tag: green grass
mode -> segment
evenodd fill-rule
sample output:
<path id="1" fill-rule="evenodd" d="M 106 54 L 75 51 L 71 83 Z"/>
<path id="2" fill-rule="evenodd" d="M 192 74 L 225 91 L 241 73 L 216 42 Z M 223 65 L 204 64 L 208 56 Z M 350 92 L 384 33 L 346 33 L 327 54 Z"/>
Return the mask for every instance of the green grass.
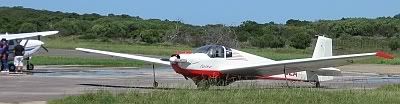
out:
<path id="1" fill-rule="evenodd" d="M 63 38 L 48 38 L 44 39 L 45 44 L 47 48 L 68 49 L 74 49 L 78 47 L 87 48 L 97 49 L 111 51 L 126 53 L 137 54 L 153 55 L 164 56 L 169 56 L 179 51 L 183 51 L 192 50 L 193 48 L 188 46 L 182 45 L 160 44 L 151 45 L 143 44 L 133 44 L 118 42 L 100 42 L 88 40 L 75 39 L 71 37 Z M 240 50 L 261 56 L 276 60 L 299 58 L 310 57 L 312 52 L 309 50 L 302 50 L 290 48 L 277 48 L 279 49 L 267 48 L 262 49 L 256 48 L 247 48 L 245 49 L 238 49 Z"/>
<path id="2" fill-rule="evenodd" d="M 110 59 L 92 58 L 88 58 L 74 57 L 70 57 L 52 56 L 35 56 L 32 60 L 31 62 L 36 65 L 97 65 L 114 67 L 119 66 L 117 67 L 127 66 L 131 66 L 138 67 L 146 65 L 146 63 L 141 61 L 130 60 L 126 59 Z"/>
<path id="3" fill-rule="evenodd" d="M 400 65 L 400 58 L 396 58 L 399 56 L 400 56 L 400 52 L 392 51 L 390 54 L 394 55 L 396 57 L 393 59 L 389 59 L 379 58 L 373 57 L 362 60 L 357 61 L 354 63 L 365 64 L 381 64 L 396 65 Z"/>
<path id="4" fill-rule="evenodd" d="M 182 45 L 160 44 L 155 44 L 151 45 L 145 44 L 133 44 L 122 42 L 101 42 L 90 40 L 84 40 L 78 39 L 71 37 L 65 37 L 61 38 L 45 38 L 44 40 L 48 48 L 69 49 L 74 49 L 77 47 L 97 49 L 118 52 L 136 54 L 140 54 L 162 56 L 167 57 L 173 54 L 177 51 L 192 50 L 193 48 L 188 46 Z M 289 48 L 244 48 L 239 50 L 251 53 L 257 55 L 275 60 L 282 60 L 302 58 L 311 57 L 312 55 L 312 49 L 308 48 L 304 50 Z M 375 58 L 369 58 L 369 59 L 358 61 L 355 63 L 368 64 L 383 64 L 400 65 L 400 59 L 388 60 L 381 59 Z M 337 50 L 338 54 L 360 53 L 362 52 L 356 52 L 356 49 L 352 49 L 350 50 Z M 115 64 L 113 63 L 126 63 L 124 62 L 120 62 L 113 60 L 107 62 L 105 58 L 102 63 L 108 65 L 112 65 L 117 66 L 122 64 Z M 40 64 L 44 63 L 67 64 L 72 64 L 72 62 L 66 61 L 61 61 L 56 62 L 45 62 L 48 60 L 44 60 L 38 63 Z M 95 61 L 88 62 L 81 62 L 78 64 L 93 64 L 97 65 L 101 62 L 92 63 Z M 399 56 L 400 52 L 393 52 L 395 56 Z M 136 65 L 134 64 L 123 64 L 124 65 Z M 92 60 L 90 59 L 81 58 L 87 60 Z M 365 51 L 367 49 L 359 49 Z"/>
<path id="5" fill-rule="evenodd" d="M 44 39 L 44 40 L 46 47 L 50 48 L 65 49 L 74 49 L 79 47 L 82 48 L 100 49 L 101 50 L 112 51 L 126 53 L 139 54 L 152 55 L 165 56 L 169 56 L 177 51 L 190 50 L 192 50 L 192 48 L 187 46 L 179 45 L 178 46 L 166 44 L 149 45 L 147 44 L 132 44 L 120 42 L 100 42 L 89 40 L 73 39 L 75 38 L 69 37 L 65 37 L 63 38 L 48 38 Z"/>
<path id="6" fill-rule="evenodd" d="M 399 92 L 400 90 L 400 84 L 393 84 L 389 85 L 386 85 L 379 88 L 378 89 L 378 90 L 387 91 L 392 91 Z"/>
<path id="7" fill-rule="evenodd" d="M 135 91 L 130 91 L 116 94 L 108 91 L 99 91 L 99 92 L 83 94 L 78 96 L 71 96 L 61 99 L 49 101 L 49 104 L 97 104 L 101 103 L 108 104 L 126 104 L 130 103 L 139 104 L 190 104 L 257 104 L 308 104 L 395 104 L 400 102 L 400 85 L 388 85 L 378 89 L 368 90 L 329 90 L 309 88 L 300 88 L 288 89 L 284 88 L 276 89 L 230 89 L 222 90 L 224 89 L 214 90 L 169 90 L 155 91 L 147 93 L 142 93 Z"/>
<path id="8" fill-rule="evenodd" d="M 375 58 L 370 58 L 363 60 L 355 61 L 355 63 L 364 64 L 381 64 L 396 65 L 400 65 L 400 60 L 399 58 L 391 59 Z"/>

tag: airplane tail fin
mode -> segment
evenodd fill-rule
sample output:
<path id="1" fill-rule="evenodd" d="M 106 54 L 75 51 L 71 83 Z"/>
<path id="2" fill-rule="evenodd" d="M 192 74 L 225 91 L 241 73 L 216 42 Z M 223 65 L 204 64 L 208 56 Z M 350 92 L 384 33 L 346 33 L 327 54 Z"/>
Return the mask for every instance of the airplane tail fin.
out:
<path id="1" fill-rule="evenodd" d="M 314 58 L 327 57 L 332 56 L 332 39 L 322 36 L 318 36 L 318 37 L 315 47 L 312 58 Z"/>

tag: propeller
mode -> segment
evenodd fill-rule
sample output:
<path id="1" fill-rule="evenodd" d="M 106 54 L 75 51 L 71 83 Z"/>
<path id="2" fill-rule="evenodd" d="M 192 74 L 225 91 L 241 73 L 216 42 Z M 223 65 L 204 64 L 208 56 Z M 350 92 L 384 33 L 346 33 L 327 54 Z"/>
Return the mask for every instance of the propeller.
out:
<path id="1" fill-rule="evenodd" d="M 169 57 L 171 58 L 161 58 L 160 60 L 164 61 L 177 62 L 178 59 L 179 61 L 180 57 L 178 54 L 174 54 Z"/>
<path id="2" fill-rule="evenodd" d="M 165 61 L 169 61 L 169 58 L 162 58 L 159 60 Z"/>
<path id="3" fill-rule="evenodd" d="M 160 60 L 167 61 L 168 61 L 176 63 L 184 63 L 188 62 L 187 59 L 180 59 L 180 58 L 179 54 L 175 54 L 171 55 L 172 56 L 168 59 L 162 59 Z"/>

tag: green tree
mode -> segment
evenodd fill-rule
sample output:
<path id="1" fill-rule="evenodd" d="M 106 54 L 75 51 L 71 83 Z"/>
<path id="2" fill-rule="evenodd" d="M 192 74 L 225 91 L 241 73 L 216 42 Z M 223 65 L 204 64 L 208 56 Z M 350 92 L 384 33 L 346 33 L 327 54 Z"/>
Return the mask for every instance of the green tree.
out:
<path id="1" fill-rule="evenodd" d="M 268 34 L 263 35 L 258 37 L 252 37 L 250 43 L 253 47 L 254 46 L 262 48 L 267 48 L 265 47 L 272 48 L 281 48 L 285 46 L 285 40 L 284 42 L 283 38 L 276 36 Z"/>
<path id="2" fill-rule="evenodd" d="M 311 36 L 305 33 L 296 33 L 298 34 L 293 34 L 295 35 L 291 38 L 290 39 L 291 44 L 289 45 L 297 49 L 304 49 L 310 46 L 311 40 Z"/>
<path id="3" fill-rule="evenodd" d="M 35 32 L 39 31 L 38 30 L 38 29 L 37 25 L 30 23 L 22 23 L 24 24 L 20 24 L 22 25 L 18 27 L 20 27 L 18 31 L 20 33 Z"/>
<path id="4" fill-rule="evenodd" d="M 400 38 L 394 38 L 392 39 L 391 39 L 388 45 L 389 47 L 392 51 L 395 50 L 399 49 L 400 47 Z"/>
<path id="5" fill-rule="evenodd" d="M 151 44 L 155 43 L 159 43 L 163 41 L 162 40 L 163 35 L 160 31 L 154 30 L 143 30 L 145 31 L 141 31 L 140 34 L 141 41 Z"/>
<path id="6" fill-rule="evenodd" d="M 394 18 L 400 18 L 400 13 L 396 15 L 395 14 Z"/>
<path id="7" fill-rule="evenodd" d="M 303 21 L 291 19 L 289 19 L 286 23 L 286 25 L 295 26 L 304 26 L 309 24 L 312 22 L 307 21 Z"/>
<path id="8" fill-rule="evenodd" d="M 58 22 L 54 25 L 55 29 L 60 31 L 60 33 L 66 36 L 75 35 L 80 35 L 78 34 L 83 32 L 82 31 L 77 24 L 78 23 L 79 23 L 76 19 L 66 18 Z"/>

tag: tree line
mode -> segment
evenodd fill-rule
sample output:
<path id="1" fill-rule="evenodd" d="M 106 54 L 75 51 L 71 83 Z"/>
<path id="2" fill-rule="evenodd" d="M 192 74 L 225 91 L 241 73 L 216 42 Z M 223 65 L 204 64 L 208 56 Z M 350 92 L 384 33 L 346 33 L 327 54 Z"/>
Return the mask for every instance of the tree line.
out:
<path id="1" fill-rule="evenodd" d="M 324 35 L 335 39 L 344 40 L 356 37 L 367 37 L 371 39 L 381 39 L 390 40 L 389 47 L 395 49 L 400 48 L 400 14 L 390 17 L 380 17 L 372 19 L 368 18 L 343 18 L 339 20 L 329 20 L 305 21 L 293 19 L 287 20 L 285 24 L 281 24 L 272 22 L 266 23 L 258 23 L 254 21 L 243 21 L 239 26 L 226 26 L 222 24 L 211 24 L 203 26 L 199 26 L 183 23 L 179 21 L 175 21 L 155 19 L 144 19 L 137 16 L 108 14 L 107 16 L 94 13 L 88 14 L 66 13 L 58 11 L 38 10 L 21 7 L 0 7 L 0 33 L 14 33 L 56 30 L 60 30 L 60 36 L 75 36 L 81 39 L 90 39 L 102 41 L 121 41 L 135 43 L 155 44 L 162 43 L 184 44 L 192 46 L 198 46 L 208 44 L 219 44 L 234 47 L 254 47 L 269 48 L 292 47 L 302 49 L 309 47 L 313 37 L 316 35 Z"/>

